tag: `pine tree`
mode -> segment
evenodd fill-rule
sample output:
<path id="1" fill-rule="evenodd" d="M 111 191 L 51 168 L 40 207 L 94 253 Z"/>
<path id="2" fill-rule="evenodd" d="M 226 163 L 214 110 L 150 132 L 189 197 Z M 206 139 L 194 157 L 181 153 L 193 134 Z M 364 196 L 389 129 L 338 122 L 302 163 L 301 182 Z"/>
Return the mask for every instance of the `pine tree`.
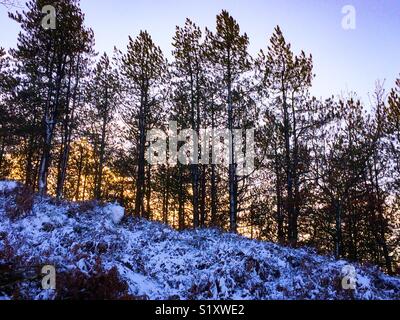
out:
<path id="1" fill-rule="evenodd" d="M 92 71 L 93 75 L 87 87 L 87 99 L 90 106 L 86 116 L 90 120 L 89 137 L 96 155 L 95 181 L 94 186 L 94 198 L 100 200 L 102 197 L 103 171 L 110 153 L 109 145 L 112 136 L 111 132 L 116 126 L 115 122 L 120 90 L 119 85 L 119 81 L 117 71 L 105 52 L 101 57 L 94 70 Z"/>
<path id="2" fill-rule="evenodd" d="M 246 34 L 241 35 L 239 25 L 227 11 L 223 10 L 217 17 L 217 25 L 215 34 L 207 30 L 206 41 L 206 56 L 214 67 L 214 71 L 218 79 L 222 81 L 223 90 L 220 94 L 220 99 L 222 99 L 226 105 L 227 119 L 228 128 L 231 136 L 230 139 L 229 152 L 231 160 L 229 164 L 229 176 L 228 180 L 229 186 L 229 204 L 230 232 L 237 232 L 238 190 L 237 164 L 234 159 L 235 147 L 234 140 L 232 137 L 233 130 L 238 120 L 234 118 L 235 110 L 238 106 L 234 104 L 234 90 L 239 91 L 244 76 L 251 68 L 251 60 L 248 51 L 249 40 Z"/>
<path id="3" fill-rule="evenodd" d="M 275 160 L 284 159 L 284 165 L 274 165 L 277 175 L 282 167 L 285 173 L 285 187 L 286 191 L 285 208 L 287 215 L 288 233 L 287 238 L 291 244 L 295 245 L 298 238 L 298 220 L 301 209 L 301 174 L 302 160 L 301 153 L 305 153 L 306 145 L 301 136 L 305 134 L 305 130 L 311 123 L 306 124 L 307 119 L 304 115 L 307 111 L 309 97 L 308 92 L 313 77 L 312 68 L 312 56 L 306 56 L 303 51 L 298 57 L 294 55 L 291 49 L 291 45 L 287 43 L 280 28 L 276 27 L 270 41 L 270 46 L 267 56 L 261 51 L 256 62 L 257 71 L 260 84 L 266 88 L 270 101 L 270 110 L 266 120 L 273 121 L 272 126 L 276 128 L 275 134 L 281 137 L 275 139 Z M 282 208 L 279 206 L 277 215 L 279 222 L 279 237 L 282 238 Z M 283 180 L 278 177 L 276 181 L 279 198 L 281 198 L 281 184 Z M 276 144 L 283 142 L 282 146 Z M 314 122 L 312 117 L 310 122 Z"/>
<path id="4" fill-rule="evenodd" d="M 5 155 L 11 150 L 9 150 L 16 142 L 16 136 L 15 127 L 19 120 L 18 116 L 12 106 L 12 101 L 14 96 L 15 88 L 17 84 L 17 80 L 12 75 L 10 63 L 10 59 L 7 57 L 4 49 L 0 47 L 0 176 L 4 178 L 10 173 L 11 165 Z"/>
<path id="5" fill-rule="evenodd" d="M 376 243 L 377 252 L 378 257 L 377 262 L 378 265 L 384 265 L 388 273 L 392 273 L 392 263 L 387 240 L 389 232 L 389 226 L 386 218 L 387 206 L 389 197 L 387 191 L 386 181 L 389 171 L 389 163 L 387 155 L 385 153 L 385 134 L 384 127 L 386 114 L 384 113 L 385 109 L 385 91 L 381 83 L 377 82 L 374 97 L 374 105 L 373 116 L 367 128 L 366 135 L 369 141 L 371 153 L 367 166 L 368 170 L 367 182 L 368 200 L 367 212 L 369 215 L 370 227 L 373 238 Z M 384 260 L 384 263 L 381 262 L 381 256 Z"/>
<path id="6" fill-rule="evenodd" d="M 202 105 L 204 105 L 205 77 L 204 51 L 202 41 L 202 33 L 199 27 L 194 24 L 191 20 L 187 19 L 183 28 L 177 27 L 173 43 L 174 49 L 173 53 L 175 58 L 173 73 L 177 80 L 176 85 L 184 92 L 187 99 L 185 102 L 189 107 L 187 111 L 189 118 L 187 122 L 182 124 L 184 128 L 190 128 L 196 133 L 198 138 L 203 119 Z M 199 148 L 199 139 L 193 139 L 194 163 L 191 164 L 191 172 L 192 188 L 193 224 L 194 228 L 198 227 L 199 223 L 204 227 L 204 207 L 201 211 L 201 220 L 199 214 L 199 207 L 200 167 L 198 163 L 198 159 L 200 155 Z M 201 174 L 204 176 L 205 172 Z"/>
<path id="7" fill-rule="evenodd" d="M 154 124 L 159 121 L 160 111 L 161 94 L 163 90 L 162 86 L 167 69 L 167 63 L 163 56 L 161 49 L 155 45 L 150 36 L 146 31 L 141 31 L 138 37 L 134 41 L 130 36 L 127 51 L 122 57 L 122 74 L 126 79 L 126 92 L 132 100 L 128 103 L 125 109 L 125 121 L 128 126 L 137 147 L 136 151 L 137 153 L 136 160 L 137 168 L 135 206 L 135 216 L 147 216 L 149 212 L 146 213 L 144 205 L 145 187 L 150 191 L 150 185 L 146 185 L 145 176 L 145 155 L 146 131 L 151 129 Z"/>
<path id="8" fill-rule="evenodd" d="M 31 1 L 27 3 L 28 11 L 21 13 L 10 14 L 10 17 L 21 25 L 22 30 L 18 38 L 18 49 L 12 51 L 13 58 L 18 61 L 20 72 L 34 84 L 43 109 L 42 122 L 42 141 L 43 145 L 39 171 L 38 184 L 39 192 L 44 195 L 47 191 L 47 180 L 51 160 L 55 131 L 64 112 L 68 113 L 69 97 L 69 76 L 73 71 L 74 66 L 81 64 L 82 60 L 76 59 L 81 55 L 91 53 L 91 47 L 93 43 L 93 34 L 91 30 L 84 27 L 84 17 L 76 0 L 70 0 L 61 2 L 53 3 L 57 10 L 57 28 L 45 30 L 41 24 L 42 17 L 41 9 L 46 4 L 42 1 Z"/>
<path id="9" fill-rule="evenodd" d="M 394 182 L 397 193 L 400 191 L 400 130 L 400 78 L 397 79 L 395 88 L 392 89 L 390 93 L 388 106 L 386 107 L 384 111 L 387 116 L 386 117 L 385 130 L 389 136 L 388 147 L 388 151 L 392 160 L 394 165 L 395 171 L 394 177 L 396 178 Z"/>

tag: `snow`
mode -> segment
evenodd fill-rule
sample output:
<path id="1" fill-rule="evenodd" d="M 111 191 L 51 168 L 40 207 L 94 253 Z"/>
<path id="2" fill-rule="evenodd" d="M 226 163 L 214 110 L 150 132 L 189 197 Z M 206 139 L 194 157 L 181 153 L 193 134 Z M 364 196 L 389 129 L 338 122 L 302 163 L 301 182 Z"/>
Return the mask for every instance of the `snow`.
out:
<path id="1" fill-rule="evenodd" d="M 106 214 L 110 215 L 111 219 L 114 224 L 119 224 L 124 216 L 124 208 L 119 205 L 116 203 L 114 204 L 108 204 L 104 209 L 106 213 Z"/>
<path id="2" fill-rule="evenodd" d="M 93 269 L 98 258 L 106 271 L 116 266 L 121 278 L 128 284 L 130 294 L 155 299 L 357 299 L 400 299 L 400 278 L 387 276 L 376 268 L 352 264 L 344 260 L 337 261 L 333 257 L 317 255 L 311 248 L 293 249 L 271 243 L 258 241 L 212 229 L 190 230 L 179 232 L 159 223 L 130 218 L 123 220 L 124 208 L 115 203 L 96 207 L 86 212 L 77 212 L 78 204 L 70 203 L 57 205 L 50 199 L 37 197 L 31 214 L 12 222 L 6 215 L 6 203 L 10 201 L 8 193 L 0 193 L 0 265 L 9 262 L 3 259 L 1 253 L 9 245 L 16 256 L 27 264 L 54 264 L 58 272 L 76 269 L 86 273 Z M 357 280 L 357 290 L 347 291 L 341 288 L 342 270 L 345 265 L 351 265 L 355 268 Z M 39 287 L 39 283 L 31 283 L 26 285 L 27 295 L 32 299 L 54 299 L 54 294 Z M 10 183 L 0 182 L 0 191 L 10 187 Z M 0 288 L 0 299 L 10 299 Z"/>
<path id="3" fill-rule="evenodd" d="M 17 182 L 11 181 L 0 181 L 0 192 L 11 191 L 17 188 L 18 184 Z"/>

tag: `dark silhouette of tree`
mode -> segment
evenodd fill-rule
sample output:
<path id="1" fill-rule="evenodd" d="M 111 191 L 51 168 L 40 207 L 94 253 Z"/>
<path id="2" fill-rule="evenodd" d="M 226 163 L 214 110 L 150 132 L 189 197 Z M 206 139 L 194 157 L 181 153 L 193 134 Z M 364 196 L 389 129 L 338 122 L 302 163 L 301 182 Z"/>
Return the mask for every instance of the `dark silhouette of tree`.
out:
<path id="1" fill-rule="evenodd" d="M 30 81 L 34 84 L 39 92 L 38 98 L 43 108 L 42 121 L 42 151 L 39 169 L 38 186 L 40 194 L 45 194 L 47 190 L 47 181 L 51 160 L 55 130 L 62 118 L 70 113 L 69 106 L 71 98 L 70 92 L 71 78 L 81 68 L 84 63 L 83 59 L 78 59 L 83 55 L 92 53 L 93 35 L 92 31 L 84 27 L 84 16 L 75 0 L 70 0 L 57 3 L 57 28 L 45 30 L 41 24 L 42 16 L 41 9 L 46 3 L 40 1 L 32 1 L 27 3 L 28 11 L 21 13 L 10 13 L 10 17 L 21 25 L 22 31 L 18 38 L 18 49 L 12 51 L 13 58 L 19 62 L 20 72 L 26 77 L 31 77 Z"/>
<path id="2" fill-rule="evenodd" d="M 126 53 L 122 57 L 122 73 L 126 80 L 126 89 L 132 100 L 125 109 L 126 115 L 125 120 L 134 136 L 134 140 L 136 144 L 137 156 L 136 162 L 137 166 L 136 192 L 135 205 L 135 215 L 144 217 L 150 213 L 145 211 L 144 202 L 145 190 L 146 186 L 149 192 L 150 188 L 150 184 L 145 185 L 145 153 L 146 131 L 151 129 L 160 114 L 157 110 L 161 108 L 160 103 L 160 92 L 162 89 L 163 78 L 167 70 L 167 65 L 162 53 L 161 49 L 154 44 L 149 34 L 145 31 L 141 31 L 138 37 L 134 40 L 130 37 Z"/>
<path id="3" fill-rule="evenodd" d="M 219 97 L 226 104 L 227 120 L 228 128 L 232 134 L 235 125 L 234 112 L 234 97 L 234 91 L 239 91 L 245 73 L 251 69 L 251 60 L 247 51 L 249 43 L 249 40 L 246 34 L 241 35 L 239 25 L 227 11 L 222 11 L 217 17 L 217 25 L 215 34 L 208 30 L 206 36 L 206 55 L 214 67 L 215 76 L 222 81 L 222 90 Z M 229 164 L 229 176 L 228 180 L 229 188 L 229 204 L 230 232 L 237 232 L 238 189 L 237 164 L 233 156 L 235 152 L 235 145 L 234 140 L 231 136 L 230 140 L 229 153 L 232 159 Z"/>
<path id="4" fill-rule="evenodd" d="M 200 154 L 198 138 L 202 121 L 202 105 L 204 105 L 205 78 L 204 71 L 204 50 L 202 42 L 202 31 L 193 22 L 187 19 L 183 28 L 177 27 L 173 43 L 174 49 L 173 53 L 175 58 L 173 73 L 177 80 L 176 84 L 181 92 L 182 99 L 181 103 L 189 106 L 185 113 L 189 116 L 186 122 L 181 123 L 183 128 L 191 128 L 197 135 L 197 139 L 193 139 L 193 164 L 191 164 L 192 195 L 193 217 L 193 224 L 194 228 L 198 227 L 200 222 L 204 227 L 204 207 L 202 210 L 200 220 L 199 211 L 199 185 L 200 167 L 198 161 Z M 204 177 L 205 172 L 201 173 Z"/>
<path id="5" fill-rule="evenodd" d="M 117 71 L 105 52 L 101 57 L 95 68 L 90 82 L 87 87 L 87 99 L 90 106 L 86 116 L 90 120 L 89 137 L 96 155 L 95 167 L 94 190 L 94 197 L 99 200 L 102 199 L 102 195 L 103 173 L 104 167 L 110 155 L 110 140 L 112 137 L 112 130 L 115 130 L 116 110 L 118 106 L 120 92 L 119 79 Z"/>
<path id="6" fill-rule="evenodd" d="M 305 168 L 301 154 L 307 152 L 307 146 L 306 141 L 302 140 L 308 129 L 312 126 L 318 124 L 314 119 L 305 116 L 310 112 L 313 106 L 308 100 L 308 92 L 313 77 L 312 68 L 312 56 L 307 57 L 303 51 L 299 56 L 295 56 L 291 50 L 291 45 L 287 43 L 279 27 L 276 27 L 270 42 L 269 50 L 267 54 L 261 51 L 256 62 L 261 85 L 266 87 L 271 104 L 266 113 L 266 121 L 275 128 L 274 135 L 278 135 L 273 139 L 274 157 L 277 162 L 284 158 L 284 164 L 277 163 L 273 166 L 276 173 L 278 236 L 282 240 L 283 226 L 283 210 L 287 211 L 287 237 L 289 242 L 294 245 L 298 239 L 298 219 L 301 209 L 302 175 Z M 283 195 L 282 185 L 285 183 L 285 206 L 282 205 Z M 280 174 L 283 169 L 286 178 L 281 179 Z"/>

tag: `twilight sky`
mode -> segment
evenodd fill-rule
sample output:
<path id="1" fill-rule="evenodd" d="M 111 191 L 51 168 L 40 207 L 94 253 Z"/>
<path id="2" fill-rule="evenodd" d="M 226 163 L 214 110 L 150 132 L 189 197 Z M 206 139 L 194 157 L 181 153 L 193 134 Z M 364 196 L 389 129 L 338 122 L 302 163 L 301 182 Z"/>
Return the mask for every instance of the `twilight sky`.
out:
<path id="1" fill-rule="evenodd" d="M 318 97 L 324 97 L 354 91 L 368 104 L 368 93 L 373 92 L 375 80 L 385 80 L 385 87 L 389 89 L 400 74 L 400 0 L 395 0 L 81 0 L 81 6 L 86 15 L 86 25 L 92 27 L 95 33 L 97 51 L 111 53 L 114 45 L 121 49 L 125 49 L 130 34 L 134 38 L 142 28 L 149 31 L 155 41 L 162 49 L 167 57 L 171 56 L 171 42 L 176 25 L 182 25 L 187 16 L 200 26 L 213 30 L 215 26 L 215 16 L 223 9 L 227 9 L 239 23 L 243 32 L 248 33 L 250 40 L 250 53 L 255 56 L 260 48 L 266 48 L 274 27 L 279 24 L 296 53 L 302 50 L 313 55 L 315 77 L 312 93 Z M 7 17 L 7 10 L 0 5 L 0 46 L 7 48 L 15 46 L 19 26 Z M 356 30 L 346 30 L 342 29 L 342 7 L 351 4 L 356 10 Z"/>

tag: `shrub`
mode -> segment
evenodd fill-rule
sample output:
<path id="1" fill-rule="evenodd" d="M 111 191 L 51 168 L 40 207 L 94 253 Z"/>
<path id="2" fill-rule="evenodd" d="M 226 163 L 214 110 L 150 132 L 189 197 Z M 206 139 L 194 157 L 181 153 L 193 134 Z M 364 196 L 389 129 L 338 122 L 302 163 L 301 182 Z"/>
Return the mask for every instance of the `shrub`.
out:
<path id="1" fill-rule="evenodd" d="M 46 222 L 44 224 L 43 222 L 42 229 L 45 232 L 52 232 L 55 228 L 55 226 L 53 224 Z"/>
<path id="2" fill-rule="evenodd" d="M 76 216 L 77 214 L 86 213 L 93 211 L 96 207 L 101 206 L 101 204 L 99 201 L 95 200 L 90 200 L 92 201 L 85 201 L 77 202 L 76 205 L 73 205 L 69 207 L 67 214 L 70 216 Z"/>
<path id="3" fill-rule="evenodd" d="M 26 260 L 22 257 L 15 254 L 14 248 L 10 245 L 6 234 L 2 233 L 0 241 L 3 241 L 2 247 L 0 250 L 0 295 L 2 294 L 11 297 L 14 299 L 22 299 L 24 298 L 20 290 L 20 284 L 26 282 L 28 278 L 32 278 L 32 270 L 25 265 Z"/>
<path id="4" fill-rule="evenodd" d="M 128 295 L 128 285 L 121 279 L 116 267 L 114 267 L 107 271 L 98 266 L 88 274 L 84 273 L 78 269 L 75 269 L 71 271 L 59 273 L 57 275 L 56 299 L 79 300 L 105 300 L 134 299 L 135 297 Z"/>
<path id="5" fill-rule="evenodd" d="M 34 201 L 34 194 L 31 188 L 27 186 L 21 185 L 13 191 L 13 201 L 7 204 L 5 210 L 7 215 L 10 219 L 14 221 L 24 217 L 31 212 L 33 207 Z"/>

